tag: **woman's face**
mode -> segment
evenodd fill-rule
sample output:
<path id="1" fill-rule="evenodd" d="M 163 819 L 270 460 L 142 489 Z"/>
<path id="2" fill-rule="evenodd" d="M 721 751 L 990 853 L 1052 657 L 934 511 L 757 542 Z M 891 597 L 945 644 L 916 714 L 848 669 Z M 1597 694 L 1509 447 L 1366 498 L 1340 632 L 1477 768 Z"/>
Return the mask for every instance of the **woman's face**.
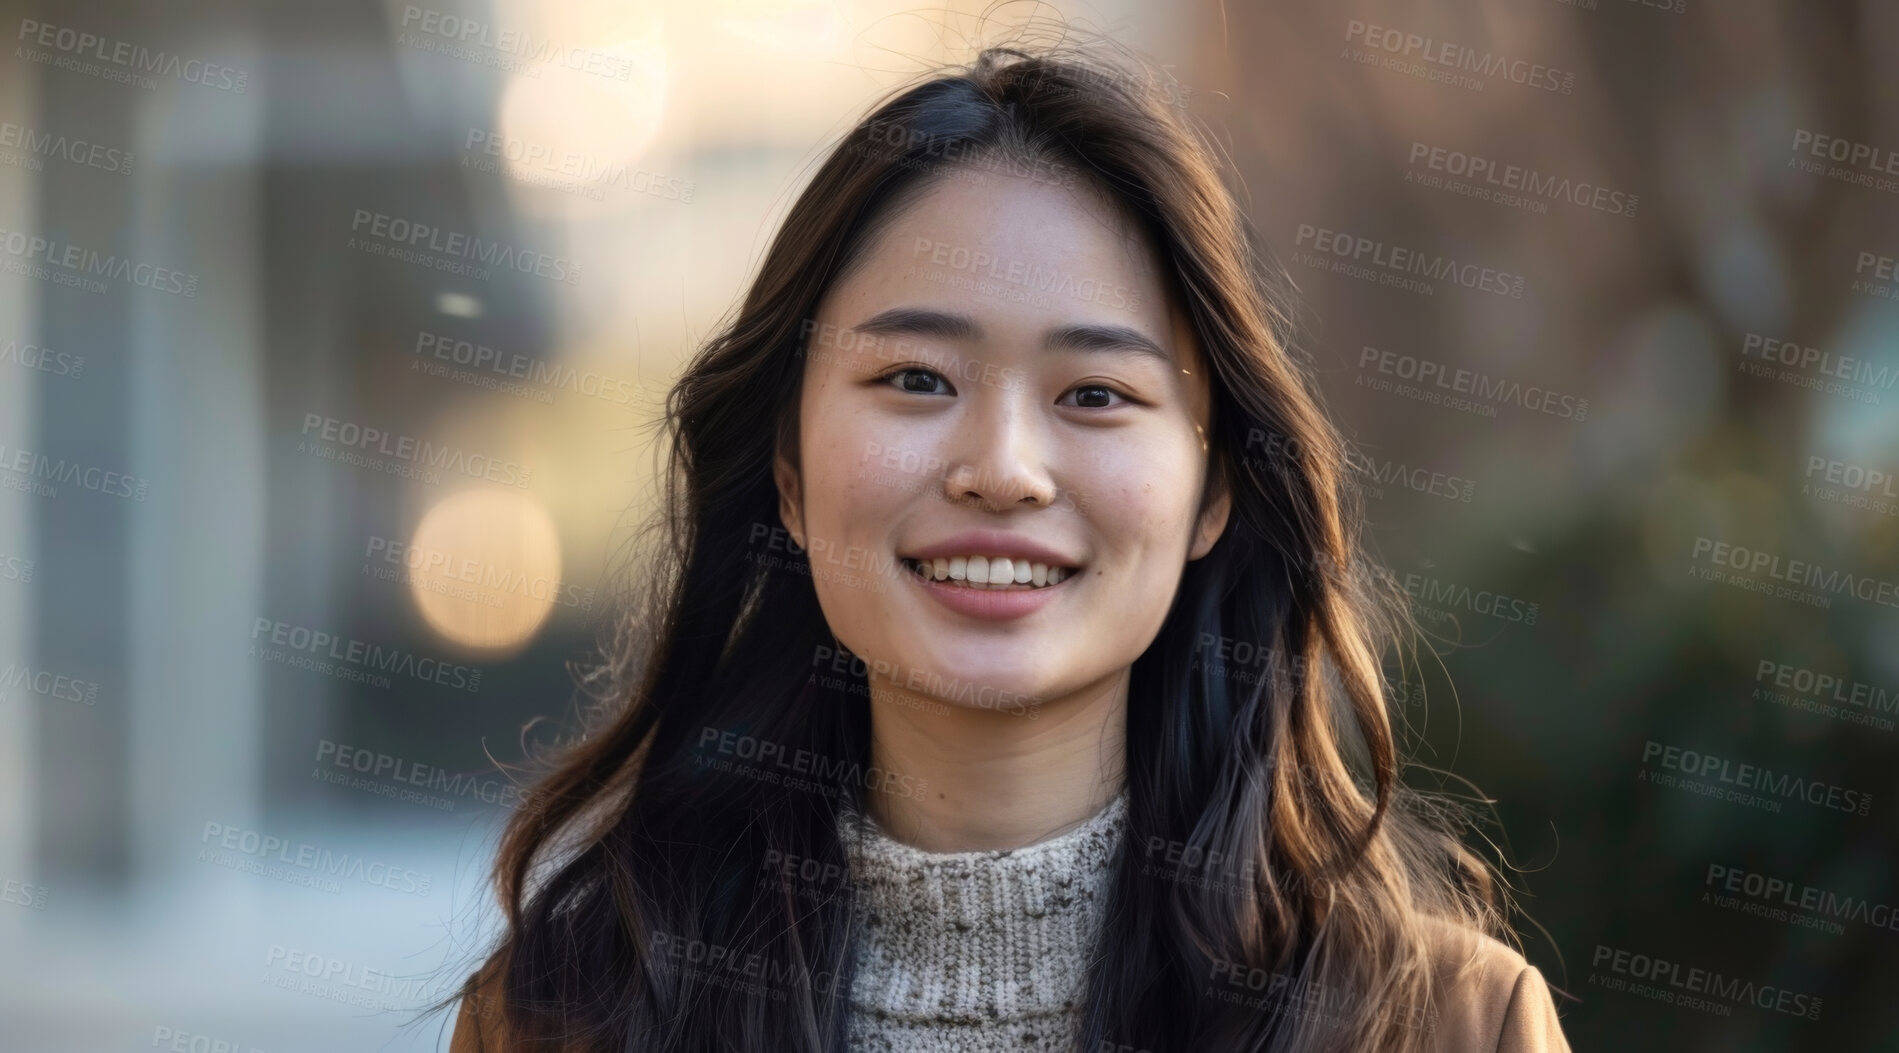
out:
<path id="1" fill-rule="evenodd" d="M 1188 328 L 1170 307 L 1156 253 L 1092 191 L 1013 176 L 939 179 L 876 236 L 857 267 L 829 290 L 807 327 L 797 469 L 781 455 L 776 466 L 784 524 L 809 558 L 818 597 L 831 632 L 869 667 L 874 692 L 1021 715 L 1113 683 L 1158 635 L 1187 561 L 1204 555 L 1225 527 L 1228 505 L 1224 491 L 1196 518 L 1206 466 L 1207 378 Z M 912 571 L 919 556 L 944 561 L 952 580 L 926 582 Z M 1003 577 L 996 557 L 1008 557 L 1009 585 L 971 586 L 986 560 L 992 577 Z M 1069 567 L 1065 580 L 1038 588 L 1037 563 Z"/>

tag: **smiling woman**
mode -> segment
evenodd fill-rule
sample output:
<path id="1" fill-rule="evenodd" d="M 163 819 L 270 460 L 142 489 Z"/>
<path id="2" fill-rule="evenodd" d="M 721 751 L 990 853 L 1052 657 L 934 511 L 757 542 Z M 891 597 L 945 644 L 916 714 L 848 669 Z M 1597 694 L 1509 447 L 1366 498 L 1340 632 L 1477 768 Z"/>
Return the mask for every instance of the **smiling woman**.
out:
<path id="1" fill-rule="evenodd" d="M 1345 446 L 1282 343 L 1245 220 L 1204 146 L 1136 71 L 1073 55 L 986 50 L 973 65 L 898 93 L 845 135 L 790 211 L 736 317 L 694 360 L 668 402 L 673 465 L 647 601 L 629 620 L 614 713 L 548 775 L 511 822 L 494 872 L 508 930 L 465 988 L 455 1050 L 1565 1050 L 1544 978 L 1509 945 L 1508 892 L 1491 866 L 1462 845 L 1463 813 L 1405 785 L 1381 659 L 1404 637 L 1403 598 L 1360 552 Z"/>

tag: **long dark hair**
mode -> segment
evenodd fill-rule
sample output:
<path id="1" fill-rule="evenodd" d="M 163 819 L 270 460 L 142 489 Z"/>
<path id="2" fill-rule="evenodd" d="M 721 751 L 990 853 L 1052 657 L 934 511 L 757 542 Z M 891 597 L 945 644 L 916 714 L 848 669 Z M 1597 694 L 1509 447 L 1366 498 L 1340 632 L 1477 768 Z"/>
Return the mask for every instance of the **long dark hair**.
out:
<path id="1" fill-rule="evenodd" d="M 1069 49 L 989 48 L 972 63 L 895 93 L 842 137 L 790 210 L 740 308 L 695 356 L 666 401 L 667 469 L 641 582 L 596 688 L 609 704 L 578 745 L 562 754 L 507 825 L 493 874 L 507 929 L 465 990 L 498 993 L 511 1049 L 844 1051 L 848 1034 L 852 903 L 847 874 L 838 813 L 863 804 L 871 713 L 861 665 L 840 674 L 805 552 L 785 543 L 770 464 L 781 447 L 794 459 L 808 318 L 896 201 L 941 177 L 995 169 L 1089 182 L 1149 232 L 1170 288 L 1210 367 L 1213 404 L 1206 493 L 1223 486 L 1234 500 L 1226 531 L 1203 559 L 1189 562 L 1163 629 L 1131 668 L 1125 756 L 1130 809 L 1101 944 L 1087 980 L 1083 1049 L 1411 1050 L 1428 1043 L 1434 932 L 1446 924 L 1507 938 L 1508 884 L 1463 842 L 1464 808 L 1405 786 L 1385 661 L 1409 654 L 1414 631 L 1392 582 L 1362 551 L 1347 448 L 1287 345 L 1273 277 L 1206 141 L 1142 67 Z M 787 790 L 765 759 L 807 756 L 809 786 Z"/>

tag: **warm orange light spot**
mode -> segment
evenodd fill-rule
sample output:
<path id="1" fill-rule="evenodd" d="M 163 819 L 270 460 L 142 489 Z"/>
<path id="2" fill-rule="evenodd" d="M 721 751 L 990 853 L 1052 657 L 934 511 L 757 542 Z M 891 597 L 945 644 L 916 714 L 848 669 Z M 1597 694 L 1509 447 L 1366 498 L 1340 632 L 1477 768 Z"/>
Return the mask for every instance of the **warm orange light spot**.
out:
<path id="1" fill-rule="evenodd" d="M 553 519 L 538 501 L 525 495 L 495 490 L 470 490 L 443 500 L 429 510 L 418 525 L 405 560 L 410 570 L 412 595 L 430 626 L 453 642 L 473 649 L 503 652 L 519 649 L 540 629 L 562 589 L 560 543 Z"/>

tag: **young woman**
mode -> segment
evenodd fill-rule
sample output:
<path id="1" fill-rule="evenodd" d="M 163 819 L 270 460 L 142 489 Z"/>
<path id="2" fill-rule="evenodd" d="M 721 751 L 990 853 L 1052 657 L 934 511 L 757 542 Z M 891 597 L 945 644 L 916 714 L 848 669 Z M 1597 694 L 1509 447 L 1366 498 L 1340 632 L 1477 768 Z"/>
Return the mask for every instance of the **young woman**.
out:
<path id="1" fill-rule="evenodd" d="M 1567 1050 L 1544 977 L 1508 945 L 1508 893 L 1490 865 L 1462 846 L 1463 813 L 1404 785 L 1383 661 L 1405 624 L 1402 599 L 1359 551 L 1345 447 L 1283 343 L 1245 220 L 1202 142 L 1137 72 L 1071 55 L 989 49 L 969 68 L 896 94 L 844 137 L 790 211 L 737 315 L 693 361 L 668 402 L 672 463 L 650 593 L 621 652 L 614 713 L 561 760 L 511 820 L 494 873 L 507 931 L 465 987 L 453 1050 L 1002 1050 Z"/>

